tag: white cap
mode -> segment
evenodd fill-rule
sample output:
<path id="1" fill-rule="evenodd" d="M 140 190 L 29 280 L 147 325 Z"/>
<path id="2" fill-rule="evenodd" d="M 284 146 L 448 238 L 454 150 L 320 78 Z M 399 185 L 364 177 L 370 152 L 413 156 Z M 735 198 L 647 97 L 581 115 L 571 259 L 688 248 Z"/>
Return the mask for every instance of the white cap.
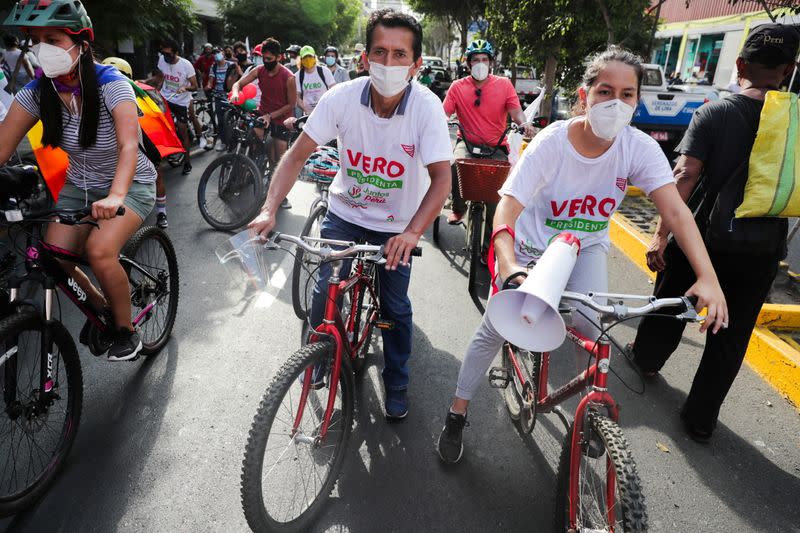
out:
<path id="1" fill-rule="evenodd" d="M 362 52 L 365 50 L 365 46 L 361 43 L 356 43 L 354 47 L 355 51 L 358 52 Z"/>

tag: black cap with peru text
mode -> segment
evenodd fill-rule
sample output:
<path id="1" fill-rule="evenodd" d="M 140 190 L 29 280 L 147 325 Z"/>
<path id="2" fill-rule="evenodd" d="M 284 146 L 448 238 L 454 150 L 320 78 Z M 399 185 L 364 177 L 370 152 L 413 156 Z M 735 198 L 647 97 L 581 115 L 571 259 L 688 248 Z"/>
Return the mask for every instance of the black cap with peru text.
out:
<path id="1" fill-rule="evenodd" d="M 753 29 L 748 36 L 739 56 L 747 62 L 760 64 L 770 67 L 794 63 L 797 57 L 800 46 L 800 32 L 796 27 L 780 24 L 765 24 Z"/>

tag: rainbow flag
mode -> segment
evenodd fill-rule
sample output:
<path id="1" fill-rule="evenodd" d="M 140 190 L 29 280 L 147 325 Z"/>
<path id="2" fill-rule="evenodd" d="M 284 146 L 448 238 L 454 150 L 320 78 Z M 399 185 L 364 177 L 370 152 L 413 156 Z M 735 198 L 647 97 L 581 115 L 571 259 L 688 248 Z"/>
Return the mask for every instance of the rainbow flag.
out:
<path id="1" fill-rule="evenodd" d="M 140 126 L 157 147 L 162 157 L 185 151 L 177 135 L 171 116 L 166 115 L 144 88 L 131 81 L 137 101 L 138 106 L 142 113 L 139 119 Z M 41 121 L 37 123 L 28 133 L 28 137 L 40 170 L 55 200 L 59 199 L 58 194 L 65 183 L 68 164 L 67 154 L 59 148 L 45 147 L 41 142 L 43 127 Z"/>

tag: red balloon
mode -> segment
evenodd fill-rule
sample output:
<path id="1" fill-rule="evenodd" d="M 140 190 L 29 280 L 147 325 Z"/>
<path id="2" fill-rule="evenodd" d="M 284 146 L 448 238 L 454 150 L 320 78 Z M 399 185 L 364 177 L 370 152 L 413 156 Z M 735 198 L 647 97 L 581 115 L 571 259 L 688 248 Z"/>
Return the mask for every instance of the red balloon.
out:
<path id="1" fill-rule="evenodd" d="M 255 97 L 257 93 L 256 87 L 252 84 L 248 84 L 241 90 L 240 94 L 243 101 L 251 99 Z"/>

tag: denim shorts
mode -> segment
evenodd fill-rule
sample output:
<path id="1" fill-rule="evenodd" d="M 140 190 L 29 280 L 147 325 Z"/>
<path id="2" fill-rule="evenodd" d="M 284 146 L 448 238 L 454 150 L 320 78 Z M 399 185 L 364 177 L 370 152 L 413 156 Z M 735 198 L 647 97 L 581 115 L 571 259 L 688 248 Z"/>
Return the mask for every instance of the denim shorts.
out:
<path id="1" fill-rule="evenodd" d="M 108 196 L 110 188 L 89 188 L 86 192 L 70 183 L 66 183 L 59 194 L 56 209 L 79 209 L 85 206 L 87 202 L 91 204 Z M 155 183 L 141 183 L 133 181 L 124 202 L 125 206 L 133 211 L 144 221 L 155 205 L 156 188 Z"/>

